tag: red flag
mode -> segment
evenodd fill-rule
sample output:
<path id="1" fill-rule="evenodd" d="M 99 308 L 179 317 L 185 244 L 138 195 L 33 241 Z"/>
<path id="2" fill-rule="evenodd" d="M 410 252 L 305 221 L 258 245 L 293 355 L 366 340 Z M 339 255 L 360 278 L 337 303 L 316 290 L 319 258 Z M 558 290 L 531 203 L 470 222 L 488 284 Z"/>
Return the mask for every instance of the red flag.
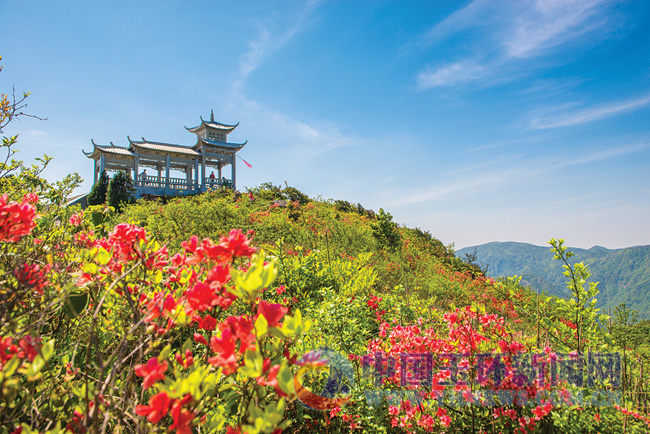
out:
<path id="1" fill-rule="evenodd" d="M 250 168 L 252 168 L 252 165 L 245 160 L 241 157 L 239 158 Z"/>

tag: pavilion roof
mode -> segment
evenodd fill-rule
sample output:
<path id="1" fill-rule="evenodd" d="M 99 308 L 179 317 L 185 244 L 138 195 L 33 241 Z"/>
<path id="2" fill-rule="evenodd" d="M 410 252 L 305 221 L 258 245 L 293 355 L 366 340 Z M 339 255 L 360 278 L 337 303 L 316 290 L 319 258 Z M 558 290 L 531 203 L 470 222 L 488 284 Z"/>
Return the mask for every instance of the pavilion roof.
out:
<path id="1" fill-rule="evenodd" d="M 207 128 L 220 130 L 224 131 L 228 133 L 232 132 L 239 124 L 231 125 L 218 122 L 215 121 L 213 112 L 211 112 L 210 120 L 208 121 L 204 120 L 201 115 L 201 124 L 195 127 L 190 128 L 184 127 L 189 131 L 193 133 L 199 131 L 202 127 Z"/>
<path id="2" fill-rule="evenodd" d="M 163 152 L 177 153 L 182 154 L 193 156 L 199 156 L 200 154 L 190 147 L 184 146 L 182 145 L 166 143 L 150 141 L 146 140 L 143 136 L 142 141 L 134 141 L 127 137 L 130 143 L 130 148 L 139 148 L 147 150 Z"/>
<path id="3" fill-rule="evenodd" d="M 89 152 L 81 151 L 89 158 L 94 158 L 98 155 L 102 153 L 106 153 L 111 154 L 131 157 L 135 157 L 134 153 L 128 149 L 124 147 L 115 146 L 111 141 L 109 145 L 99 145 L 94 142 L 94 140 L 90 140 L 93 145 L 93 151 Z"/>
<path id="4" fill-rule="evenodd" d="M 243 143 L 238 143 L 222 142 L 210 140 L 199 137 L 197 143 L 194 147 L 195 149 L 202 145 L 200 147 L 224 148 L 237 151 L 244 147 L 247 143 L 247 140 Z"/>

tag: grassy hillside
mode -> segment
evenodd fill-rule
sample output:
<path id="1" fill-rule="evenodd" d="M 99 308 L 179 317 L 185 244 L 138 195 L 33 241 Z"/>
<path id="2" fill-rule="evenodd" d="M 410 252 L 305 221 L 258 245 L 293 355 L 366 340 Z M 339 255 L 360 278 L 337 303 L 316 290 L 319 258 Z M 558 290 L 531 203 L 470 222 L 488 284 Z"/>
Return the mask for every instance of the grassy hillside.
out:
<path id="1" fill-rule="evenodd" d="M 587 249 L 571 248 L 575 255 L 569 262 L 573 263 L 582 262 L 589 266 L 593 281 L 599 282 L 599 293 L 597 306 L 604 309 L 613 308 L 623 303 L 640 312 L 641 316 L 646 318 L 650 317 L 650 246 L 640 246 L 621 249 L 608 249 L 598 246 Z M 508 242 L 494 242 L 482 245 L 460 249 L 457 254 L 462 257 L 477 251 L 477 263 L 487 267 L 487 274 L 493 277 L 518 275 L 523 276 L 522 283 L 529 285 L 533 291 L 541 290 L 557 296 L 567 296 L 561 264 L 554 260 L 549 248 L 524 243 Z"/>

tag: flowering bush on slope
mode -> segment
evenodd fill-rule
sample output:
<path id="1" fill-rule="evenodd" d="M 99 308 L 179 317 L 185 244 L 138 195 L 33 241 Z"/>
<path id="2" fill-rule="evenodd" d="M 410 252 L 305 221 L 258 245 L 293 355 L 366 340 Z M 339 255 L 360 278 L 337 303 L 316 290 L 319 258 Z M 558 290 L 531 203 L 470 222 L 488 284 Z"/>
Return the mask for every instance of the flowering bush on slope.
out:
<path id="1" fill-rule="evenodd" d="M 267 433 L 281 432 L 290 423 L 283 418 L 286 403 L 294 399 L 291 347 L 311 327 L 298 310 L 289 315 L 287 307 L 261 298 L 276 278 L 275 260 L 267 259 L 252 246 L 250 237 L 236 229 L 216 242 L 194 237 L 183 244 L 183 250 L 172 256 L 139 226 L 119 223 L 104 238 L 94 235 L 103 229 L 90 224 L 92 213 L 71 215 L 65 227 L 70 237 L 48 246 L 31 233 L 36 224 L 33 205 L 8 203 L 3 198 L 0 232 L 5 235 L 0 247 L 16 256 L 28 257 L 35 246 L 48 252 L 46 266 L 27 265 L 12 271 L 10 262 L 2 261 L 2 298 L 15 303 L 5 304 L 0 342 L 1 377 L 0 424 L 6 432 L 113 432 L 120 429 L 145 433 L 158 429 L 190 434 L 195 430 Z"/>

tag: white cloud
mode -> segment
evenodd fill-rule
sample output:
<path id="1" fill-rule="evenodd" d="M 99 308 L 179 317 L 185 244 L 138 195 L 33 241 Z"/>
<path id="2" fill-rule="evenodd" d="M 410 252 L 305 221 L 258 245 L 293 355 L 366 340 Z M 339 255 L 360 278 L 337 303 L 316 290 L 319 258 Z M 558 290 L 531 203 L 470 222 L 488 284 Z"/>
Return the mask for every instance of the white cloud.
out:
<path id="1" fill-rule="evenodd" d="M 579 38 L 604 25 L 607 21 L 596 16 L 604 2 L 600 0 L 576 0 L 568 1 L 538 0 L 529 8 L 524 10 L 518 15 L 511 18 L 511 24 L 507 30 L 502 41 L 508 58 L 524 58 L 542 54 L 547 50 Z"/>
<path id="2" fill-rule="evenodd" d="M 434 27 L 421 38 L 421 43 L 428 46 L 450 38 L 462 30 L 464 39 L 469 39 L 469 49 L 475 51 L 451 64 L 427 68 L 415 76 L 421 89 L 446 86 L 457 86 L 481 80 L 493 84 L 529 71 L 530 65 L 522 63 L 528 58 L 546 56 L 572 44 L 593 44 L 606 37 L 615 19 L 608 2 L 601 0 L 544 0 L 521 2 L 502 2 L 475 0 L 464 8 L 454 13 Z"/>
<path id="3" fill-rule="evenodd" d="M 572 126 L 582 124 L 615 116 L 628 112 L 641 109 L 650 105 L 650 94 L 639 98 L 625 100 L 603 105 L 585 108 L 578 110 L 567 110 L 567 104 L 558 107 L 544 110 L 532 119 L 529 124 L 529 128 L 537 130 Z"/>
<path id="4" fill-rule="evenodd" d="M 431 71 L 420 72 L 417 77 L 418 86 L 423 89 L 441 86 L 450 86 L 466 82 L 483 78 L 486 72 L 484 67 L 473 63 L 469 61 L 462 61 L 443 66 Z"/>

